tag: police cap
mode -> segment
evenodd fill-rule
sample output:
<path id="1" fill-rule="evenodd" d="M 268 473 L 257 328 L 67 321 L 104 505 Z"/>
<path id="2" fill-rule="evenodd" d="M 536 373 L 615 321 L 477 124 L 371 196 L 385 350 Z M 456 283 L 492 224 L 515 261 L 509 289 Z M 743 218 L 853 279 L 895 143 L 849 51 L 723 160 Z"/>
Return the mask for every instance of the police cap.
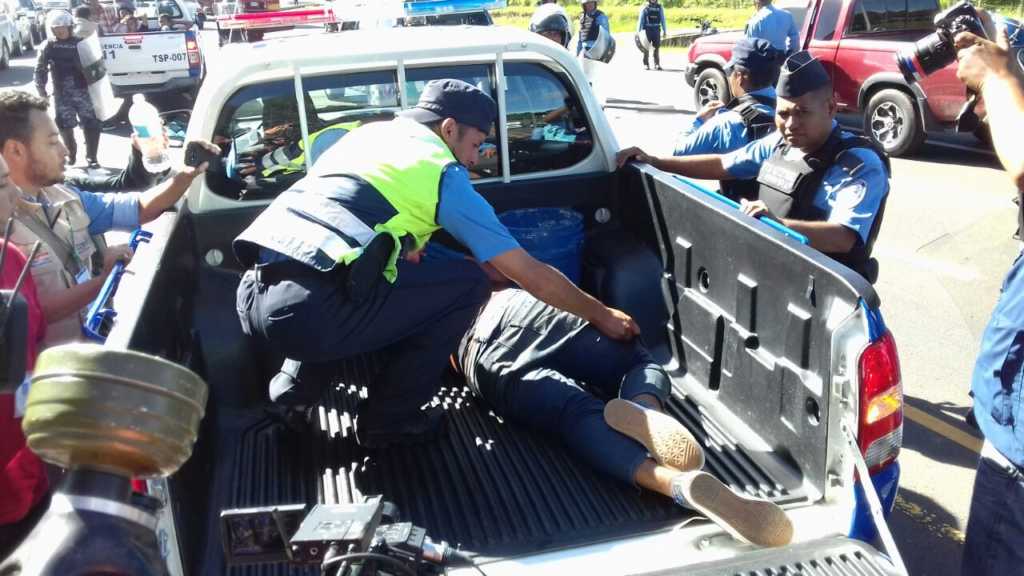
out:
<path id="1" fill-rule="evenodd" d="M 827 86 L 831 86 L 831 80 L 823 65 L 807 51 L 801 51 L 793 54 L 783 63 L 779 80 L 777 86 L 777 95 L 781 98 L 793 99 Z"/>
<path id="2" fill-rule="evenodd" d="M 462 124 L 474 127 L 485 133 L 489 133 L 497 113 L 497 106 L 492 98 L 476 87 L 463 81 L 455 79 L 440 79 L 428 82 L 422 92 L 416 106 L 400 113 L 398 115 L 424 124 L 451 118 Z"/>
<path id="3" fill-rule="evenodd" d="M 744 37 L 734 45 L 726 70 L 730 71 L 733 67 L 738 67 L 750 73 L 754 82 L 759 85 L 771 83 L 777 75 L 783 54 L 777 50 L 765 39 Z"/>

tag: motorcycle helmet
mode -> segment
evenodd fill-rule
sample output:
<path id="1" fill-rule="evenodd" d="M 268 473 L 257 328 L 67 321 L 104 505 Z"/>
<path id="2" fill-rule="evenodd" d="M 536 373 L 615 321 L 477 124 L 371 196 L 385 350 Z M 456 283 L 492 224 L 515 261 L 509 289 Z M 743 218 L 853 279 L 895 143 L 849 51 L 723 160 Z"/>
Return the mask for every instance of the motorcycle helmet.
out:
<path id="1" fill-rule="evenodd" d="M 548 37 L 552 33 L 558 37 L 556 41 L 566 48 L 569 47 L 572 35 L 571 28 L 567 15 L 561 7 L 556 4 L 546 4 L 537 8 L 531 19 L 530 26 L 530 31 Z"/>
<path id="2" fill-rule="evenodd" d="M 62 10 L 53 10 L 47 14 L 46 23 L 47 21 L 47 28 L 51 30 L 60 27 L 74 27 L 74 20 L 70 12 Z"/>

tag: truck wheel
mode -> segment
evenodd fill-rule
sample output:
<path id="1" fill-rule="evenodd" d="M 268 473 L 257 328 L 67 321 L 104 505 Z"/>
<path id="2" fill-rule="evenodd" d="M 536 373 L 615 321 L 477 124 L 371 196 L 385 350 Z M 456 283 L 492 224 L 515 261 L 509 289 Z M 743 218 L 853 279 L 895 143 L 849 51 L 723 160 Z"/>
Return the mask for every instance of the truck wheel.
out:
<path id="1" fill-rule="evenodd" d="M 694 93 L 695 99 L 695 104 L 697 111 L 709 102 L 715 100 L 726 102 L 730 101 L 729 87 L 725 75 L 719 69 L 712 67 L 707 67 L 699 75 L 695 83 Z"/>
<path id="2" fill-rule="evenodd" d="M 915 105 L 908 94 L 896 89 L 883 89 L 872 96 L 864 113 L 864 132 L 882 147 L 890 156 L 897 157 L 912 154 L 920 147 L 926 137 Z"/>
<path id="3" fill-rule="evenodd" d="M 10 62 L 10 50 L 7 42 L 3 40 L 2 46 L 0 49 L 0 70 L 5 70 L 9 68 Z"/>
<path id="4" fill-rule="evenodd" d="M 22 54 L 22 44 L 19 36 L 14 38 L 15 41 L 12 49 L 12 57 L 20 57 Z"/>

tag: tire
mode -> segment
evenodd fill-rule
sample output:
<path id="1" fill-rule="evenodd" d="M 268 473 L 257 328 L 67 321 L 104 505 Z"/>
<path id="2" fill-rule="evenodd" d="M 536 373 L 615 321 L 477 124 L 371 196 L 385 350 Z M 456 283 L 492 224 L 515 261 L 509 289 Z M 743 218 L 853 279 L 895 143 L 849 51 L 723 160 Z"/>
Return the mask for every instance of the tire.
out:
<path id="1" fill-rule="evenodd" d="M 9 68 L 10 64 L 10 50 L 8 44 L 5 39 L 2 43 L 2 47 L 0 47 L 0 70 L 5 70 Z"/>
<path id="2" fill-rule="evenodd" d="M 14 44 L 11 51 L 11 56 L 16 57 L 21 57 L 23 49 L 22 44 L 20 37 L 20 33 L 16 33 L 16 37 L 14 39 Z"/>
<path id="3" fill-rule="evenodd" d="M 700 72 L 694 85 L 694 100 L 697 111 L 699 110 L 708 102 L 712 100 L 719 100 L 723 102 L 728 102 L 731 98 L 729 87 L 725 76 L 723 72 L 717 68 L 713 67 L 709 67 Z"/>
<path id="4" fill-rule="evenodd" d="M 864 112 L 864 133 L 877 143 L 892 157 L 906 156 L 915 153 L 923 143 L 926 136 L 915 104 L 907 93 L 896 89 L 883 89 L 872 95 Z"/>

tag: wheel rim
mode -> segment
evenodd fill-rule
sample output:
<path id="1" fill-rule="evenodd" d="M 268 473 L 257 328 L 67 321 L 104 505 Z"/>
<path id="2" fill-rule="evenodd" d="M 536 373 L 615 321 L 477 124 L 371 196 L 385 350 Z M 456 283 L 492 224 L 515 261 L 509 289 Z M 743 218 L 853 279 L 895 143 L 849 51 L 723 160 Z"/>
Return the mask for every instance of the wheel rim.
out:
<path id="1" fill-rule="evenodd" d="M 884 102 L 873 110 L 870 122 L 870 127 L 873 138 L 887 148 L 894 146 L 902 137 L 906 129 L 906 119 L 901 109 L 894 102 Z"/>
<path id="2" fill-rule="evenodd" d="M 712 79 L 707 79 L 698 85 L 698 97 L 701 107 L 711 101 L 720 100 L 720 90 L 717 82 Z"/>

